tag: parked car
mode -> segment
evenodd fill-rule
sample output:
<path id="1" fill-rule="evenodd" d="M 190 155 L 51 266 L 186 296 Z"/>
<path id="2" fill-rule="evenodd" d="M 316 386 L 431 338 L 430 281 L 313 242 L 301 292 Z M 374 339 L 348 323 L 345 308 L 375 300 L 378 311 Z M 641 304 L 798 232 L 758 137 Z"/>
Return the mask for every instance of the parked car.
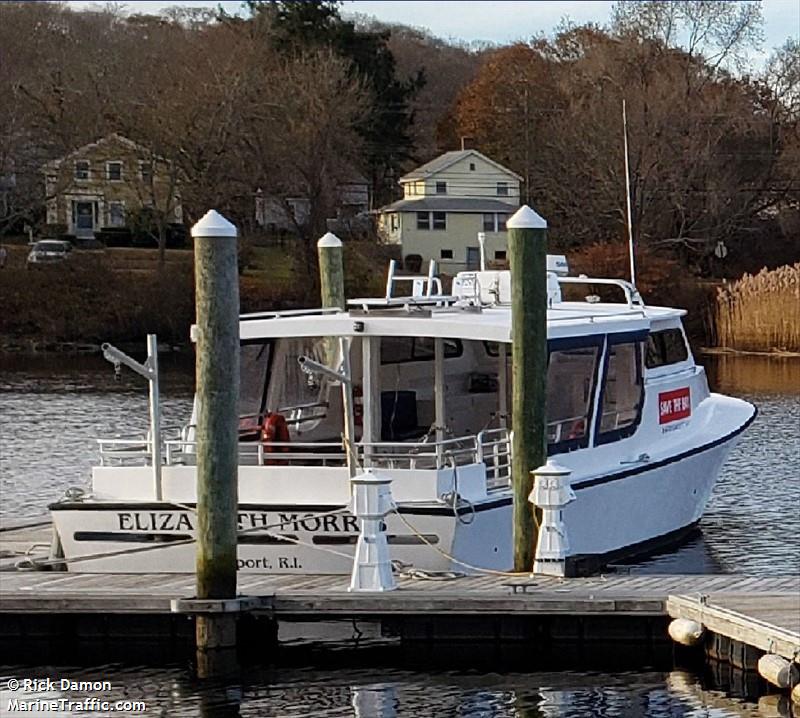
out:
<path id="1" fill-rule="evenodd" d="M 63 261 L 67 259 L 72 250 L 72 245 L 69 241 L 47 239 L 35 242 L 27 258 L 27 265 L 51 263 Z"/>

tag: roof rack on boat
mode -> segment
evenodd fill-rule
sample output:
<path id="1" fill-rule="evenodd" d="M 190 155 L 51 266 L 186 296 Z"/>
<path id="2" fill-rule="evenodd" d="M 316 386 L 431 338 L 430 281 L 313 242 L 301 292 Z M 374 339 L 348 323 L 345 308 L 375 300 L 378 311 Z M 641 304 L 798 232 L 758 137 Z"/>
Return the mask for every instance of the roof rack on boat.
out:
<path id="1" fill-rule="evenodd" d="M 364 311 L 371 309 L 405 309 L 408 313 L 418 308 L 440 307 L 451 306 L 462 298 L 456 296 L 443 294 L 441 280 L 436 274 L 436 262 L 430 259 L 428 275 L 396 275 L 396 260 L 390 260 L 386 285 L 386 292 L 384 298 L 357 298 L 348 301 L 348 306 L 359 307 Z M 411 294 L 403 296 L 394 296 L 395 285 L 401 282 L 411 282 Z"/>
<path id="2" fill-rule="evenodd" d="M 638 308 L 643 308 L 645 305 L 636 287 L 629 282 L 621 279 L 599 278 L 590 277 L 582 274 L 576 277 L 559 276 L 557 279 L 559 284 L 590 284 L 616 286 L 622 289 L 629 309 Z"/>

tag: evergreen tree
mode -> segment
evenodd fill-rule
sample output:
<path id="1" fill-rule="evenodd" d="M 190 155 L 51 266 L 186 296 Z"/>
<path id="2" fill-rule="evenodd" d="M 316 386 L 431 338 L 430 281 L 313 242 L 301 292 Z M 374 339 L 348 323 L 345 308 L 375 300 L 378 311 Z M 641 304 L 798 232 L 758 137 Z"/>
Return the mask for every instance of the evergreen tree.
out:
<path id="1" fill-rule="evenodd" d="M 373 101 L 371 111 L 366 113 L 357 129 L 367 145 L 368 168 L 375 198 L 378 202 L 389 198 L 396 174 L 402 164 L 411 157 L 413 145 L 410 133 L 414 115 L 408 104 L 425 83 L 424 73 L 420 71 L 416 76 L 405 81 L 397 79 L 395 60 L 388 46 L 389 32 L 367 32 L 356 29 L 355 24 L 340 17 L 338 0 L 274 0 L 267 2 L 260 0 L 247 0 L 252 15 L 266 15 L 271 22 L 270 42 L 281 53 L 294 54 L 326 46 L 352 63 L 352 72 L 360 77 L 371 91 Z"/>

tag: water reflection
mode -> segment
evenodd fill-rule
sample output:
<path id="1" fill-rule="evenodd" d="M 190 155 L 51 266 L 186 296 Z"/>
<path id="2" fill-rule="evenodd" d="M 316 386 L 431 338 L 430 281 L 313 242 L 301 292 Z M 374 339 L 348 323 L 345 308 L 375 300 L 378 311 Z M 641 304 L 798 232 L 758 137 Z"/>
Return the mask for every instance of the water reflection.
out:
<path id="1" fill-rule="evenodd" d="M 38 669 L 37 676 L 56 678 L 67 676 L 80 680 L 111 680 L 112 691 L 95 697 L 104 700 L 145 700 L 148 715 L 174 716 L 178 718 L 231 718 L 241 716 L 296 718 L 312 716 L 322 718 L 438 718 L 451 715 L 466 718 L 736 718 L 763 718 L 787 715 L 785 701 L 768 696 L 761 699 L 730 697 L 703 682 L 699 676 L 681 671 L 661 672 L 643 670 L 625 673 L 547 672 L 521 673 L 478 673 L 443 671 L 412 671 L 380 666 L 369 669 L 355 669 L 345 665 L 330 671 L 312 669 L 250 669 L 226 684 L 193 681 L 188 671 L 177 667 L 158 670 L 137 666 L 106 665 L 87 671 L 64 668 Z M 21 669 L 8 668 L 0 671 L 0 686 L 6 686 L 8 677 L 22 678 L 31 674 Z M 83 699 L 86 695 L 52 690 L 40 697 Z M 9 700 L 22 697 L 4 689 L 0 693 L 0 716 L 9 705 Z M 100 711 L 85 711 L 81 715 L 106 715 Z M 26 694 L 25 699 L 36 698 L 40 694 Z M 69 712 L 47 715 L 75 715 Z M 123 711 L 116 715 L 134 715 Z"/>
<path id="2" fill-rule="evenodd" d="M 750 355 L 721 355 L 698 356 L 698 362 L 705 366 L 710 385 L 714 391 L 740 396 L 744 394 L 800 395 L 800 357 L 770 357 Z"/>

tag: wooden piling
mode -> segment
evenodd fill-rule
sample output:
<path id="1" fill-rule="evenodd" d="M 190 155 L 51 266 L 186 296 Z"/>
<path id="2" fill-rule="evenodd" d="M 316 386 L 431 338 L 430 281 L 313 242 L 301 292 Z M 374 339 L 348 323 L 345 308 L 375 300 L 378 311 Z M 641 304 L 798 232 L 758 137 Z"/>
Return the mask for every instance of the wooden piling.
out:
<path id="1" fill-rule="evenodd" d="M 211 209 L 193 228 L 196 290 L 196 338 L 197 454 L 197 529 L 196 596 L 200 599 L 234 599 L 237 589 L 237 501 L 239 362 L 239 300 L 236 227 Z M 208 652 L 230 650 L 235 644 L 235 616 L 223 613 L 198 614 L 196 621 L 196 637 L 198 653 L 198 673 L 203 677 L 219 673 L 219 663 Z"/>
<path id="2" fill-rule="evenodd" d="M 341 309 L 345 308 L 344 274 L 343 267 L 343 248 L 341 240 L 332 233 L 328 232 L 320 238 L 317 244 L 320 275 L 320 280 L 322 307 L 327 308 L 337 307 Z"/>
<path id="3" fill-rule="evenodd" d="M 328 232 L 319 239 L 317 244 L 320 275 L 321 299 L 323 308 L 333 308 L 346 309 L 343 262 L 343 248 L 341 240 L 332 233 Z M 341 355 L 341 370 L 347 379 L 342 382 L 342 397 L 344 413 L 344 426 L 343 437 L 350 477 L 354 477 L 357 469 L 354 442 L 354 408 L 350 364 L 350 340 L 343 337 L 338 340 L 329 339 L 326 347 L 327 363 L 330 367 L 336 361 L 337 355 Z"/>
<path id="4" fill-rule="evenodd" d="M 547 295 L 546 280 L 547 222 L 525 204 L 508 221 L 512 311 L 512 426 L 513 430 L 512 453 L 514 567 L 516 571 L 532 571 L 536 541 L 536 525 L 533 508 L 528 498 L 533 486 L 531 471 L 546 462 L 546 425 L 545 410 L 547 359 L 547 325 L 546 321 Z"/>

